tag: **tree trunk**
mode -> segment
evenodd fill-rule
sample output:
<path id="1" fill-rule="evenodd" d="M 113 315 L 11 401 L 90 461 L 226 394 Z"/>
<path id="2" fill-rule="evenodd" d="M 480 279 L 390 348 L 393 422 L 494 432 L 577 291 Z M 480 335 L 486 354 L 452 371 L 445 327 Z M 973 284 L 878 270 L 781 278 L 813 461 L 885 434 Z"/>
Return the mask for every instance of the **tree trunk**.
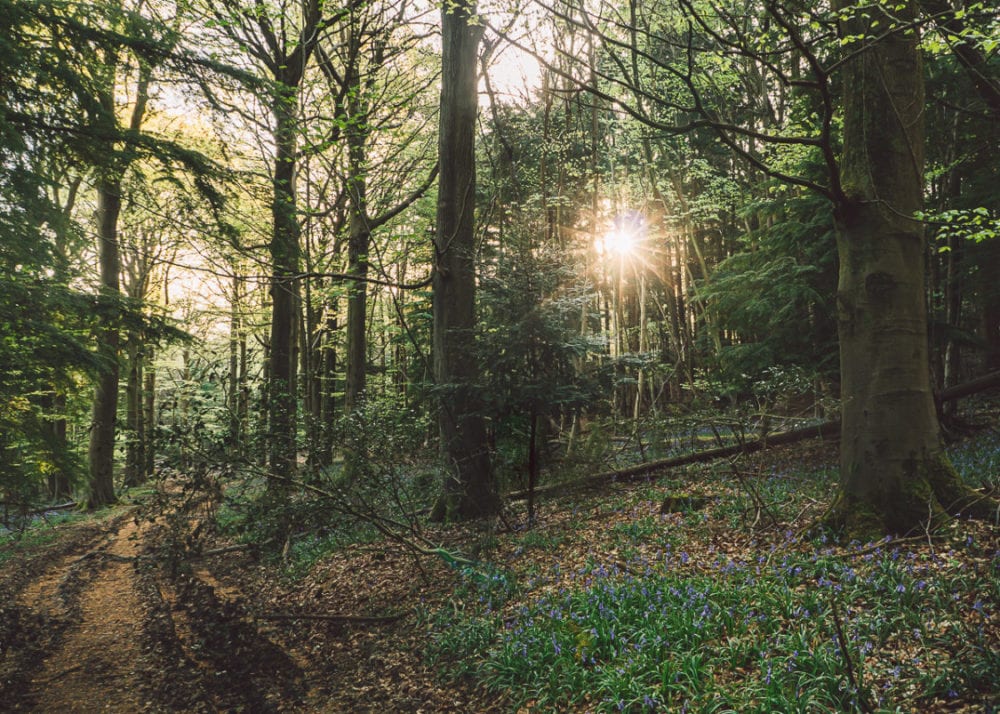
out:
<path id="1" fill-rule="evenodd" d="M 347 342 L 346 361 L 345 412 L 350 413 L 359 406 L 367 384 L 367 293 L 368 255 L 370 235 L 367 212 L 367 187 L 364 175 L 366 161 L 364 144 L 366 137 L 361 127 L 357 127 L 348 133 L 350 160 L 349 192 L 352 204 L 349 228 L 348 251 L 348 274 L 357 279 L 351 281 L 347 299 Z M 362 117 L 357 117 L 358 122 L 367 121 Z"/>
<path id="2" fill-rule="evenodd" d="M 845 66 L 844 144 L 841 171 L 844 196 L 835 209 L 840 270 L 838 300 L 842 397 L 841 490 L 830 516 L 857 533 L 913 531 L 929 522 L 937 526 L 948 512 L 956 512 L 972 503 L 971 492 L 964 488 L 942 449 L 930 378 L 925 297 L 926 246 L 921 224 L 910 218 L 922 205 L 924 92 L 918 39 L 914 33 L 894 33 L 853 54 Z M 915 1 L 894 20 L 882 16 L 884 23 L 904 21 L 916 11 Z M 861 19 L 848 23 L 847 33 L 854 34 L 865 31 L 853 24 Z"/>
<path id="3" fill-rule="evenodd" d="M 440 172 L 435 241 L 436 264 L 433 279 L 433 351 L 434 373 L 439 399 L 439 425 L 442 455 L 446 462 L 444 489 L 433 514 L 438 519 L 466 519 L 495 514 L 500 504 L 494 482 L 484 419 L 476 389 L 478 367 L 475 351 L 475 249 L 474 214 L 476 189 L 474 144 L 477 109 L 477 50 L 483 30 L 469 21 L 476 8 L 470 1 L 442 8 L 442 80 L 439 135 Z"/>
<path id="4" fill-rule="evenodd" d="M 50 414 L 48 425 L 52 439 L 58 450 L 67 450 L 67 421 L 65 414 L 67 404 L 66 395 L 60 388 L 56 387 L 53 391 L 44 397 L 43 405 Z M 57 468 L 50 472 L 47 478 L 47 492 L 51 502 L 60 502 L 72 499 L 72 486 L 69 473 L 62 468 Z"/>
<path id="5" fill-rule="evenodd" d="M 338 329 L 337 307 L 335 298 L 328 298 L 323 315 L 324 324 L 321 350 L 320 397 L 320 418 L 321 424 L 320 443 L 316 460 L 318 465 L 326 466 L 333 462 L 333 426 L 337 411 L 337 401 L 335 395 L 337 385 L 336 374 L 338 367 L 336 343 L 336 336 Z"/>
<path id="6" fill-rule="evenodd" d="M 127 486 L 140 485 L 145 479 L 145 431 L 143 421 L 143 362 L 144 356 L 138 332 L 129 330 L 127 341 L 128 365 L 128 375 L 126 391 L 126 428 L 127 440 L 124 482 Z"/>
<path id="7" fill-rule="evenodd" d="M 241 413 L 240 348 L 242 340 L 242 328 L 239 308 L 242 292 L 241 287 L 242 281 L 235 269 L 232 278 L 232 293 L 230 309 L 229 363 L 228 401 L 229 419 L 229 431 L 230 449 L 234 455 L 242 454 L 243 430 L 243 424 Z"/>
<path id="8" fill-rule="evenodd" d="M 272 206 L 273 229 L 270 247 L 273 275 L 271 285 L 272 310 L 268 394 L 269 425 L 268 436 L 270 440 L 269 459 L 271 468 L 276 476 L 287 477 L 293 472 L 296 456 L 296 397 L 294 389 L 295 351 L 294 338 L 297 315 L 296 304 L 295 276 L 299 270 L 299 225 L 296 213 L 295 176 L 297 94 L 293 88 L 284 87 L 278 93 L 272 109 L 275 121 L 275 157 Z"/>
<path id="9" fill-rule="evenodd" d="M 143 409 L 144 445 L 145 443 L 143 471 L 144 478 L 149 478 L 153 476 L 155 465 L 156 441 L 155 437 L 156 431 L 156 401 L 155 397 L 156 377 L 153 348 L 147 346 L 146 353 L 146 363 L 143 376 L 144 380 L 143 397 L 144 402 Z"/>
<path id="10" fill-rule="evenodd" d="M 105 363 L 95 388 L 89 448 L 89 475 L 87 504 L 89 508 L 96 508 L 115 502 L 114 481 L 114 453 L 119 383 L 119 368 L 118 355 L 120 339 L 117 314 L 121 295 L 119 286 L 120 262 L 118 239 L 118 219 L 121 208 L 121 186 L 118 180 L 102 179 L 97 186 L 99 261 L 102 298 L 116 303 L 103 306 L 99 330 L 100 350 Z"/>

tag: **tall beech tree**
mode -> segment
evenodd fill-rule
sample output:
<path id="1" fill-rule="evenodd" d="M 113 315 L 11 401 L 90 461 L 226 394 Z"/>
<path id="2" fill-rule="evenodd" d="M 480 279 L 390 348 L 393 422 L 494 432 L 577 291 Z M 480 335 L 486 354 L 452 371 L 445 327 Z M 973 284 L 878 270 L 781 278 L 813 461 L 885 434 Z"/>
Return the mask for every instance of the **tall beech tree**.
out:
<path id="1" fill-rule="evenodd" d="M 943 514 L 971 510 L 988 511 L 978 494 L 964 486 L 943 451 L 930 379 L 925 298 L 926 243 L 923 225 L 913 217 L 923 207 L 924 165 L 924 80 L 917 28 L 918 3 L 913 0 L 888 7 L 875 6 L 869 14 L 848 6 L 841 27 L 841 36 L 861 38 L 843 60 L 843 145 L 835 209 L 840 275 L 837 295 L 842 383 L 841 493 L 833 508 L 836 521 L 868 527 L 871 520 L 891 530 L 908 531 L 929 520 L 937 522 Z M 878 36 L 874 29 L 880 24 L 894 30 Z"/>
<path id="2" fill-rule="evenodd" d="M 114 453 L 118 405 L 120 372 L 119 361 L 120 335 L 118 305 L 123 295 L 120 284 L 121 264 L 119 237 L 119 221 L 122 209 L 122 187 L 125 174 L 137 156 L 129 144 L 122 148 L 118 139 L 126 132 L 134 136 L 140 132 L 148 103 L 152 66 L 146 58 L 137 57 L 138 71 L 133 87 L 134 95 L 127 123 L 122 126 L 118 117 L 116 92 L 120 90 L 118 73 L 123 63 L 122 53 L 128 50 L 115 46 L 108 46 L 102 54 L 93 103 L 101 108 L 93 119 L 99 135 L 107 138 L 98 142 L 108 160 L 96 168 L 97 209 L 96 213 L 100 290 L 104 303 L 99 331 L 99 341 L 106 365 L 96 381 L 89 448 L 88 506 L 94 508 L 116 501 L 114 486 Z M 134 23 L 137 17 L 115 7 L 111 18 Z"/>
<path id="3" fill-rule="evenodd" d="M 475 136 L 478 105 L 477 84 L 478 50 L 483 34 L 474 3 L 467 0 L 441 6 L 442 68 L 439 126 L 439 187 L 434 241 L 435 259 L 433 278 L 433 326 L 432 345 L 434 377 L 439 400 L 438 424 L 445 467 L 444 490 L 431 515 L 436 519 L 467 519 L 495 514 L 499 507 L 481 402 L 476 393 L 479 373 L 475 352 L 476 245 L 475 236 L 475 201 L 476 195 Z"/>
<path id="4" fill-rule="evenodd" d="M 349 414 L 359 406 L 367 387 L 368 347 L 369 276 L 373 234 L 402 213 L 426 193 L 437 177 L 436 165 L 422 182 L 406 195 L 383 189 L 376 198 L 370 195 L 369 181 L 390 170 L 395 179 L 410 184 L 411 174 L 419 174 L 421 160 L 403 162 L 400 155 L 419 141 L 418 132 L 408 133 L 398 120 L 419 106 L 427 80 L 417 71 L 409 75 L 398 70 L 420 39 L 406 26 L 406 17 L 411 8 L 406 0 L 380 5 L 364 5 L 354 9 L 345 17 L 335 42 L 323 42 L 318 49 L 318 63 L 332 95 L 336 120 L 324 142 L 333 145 L 342 139 L 346 149 L 346 174 L 343 178 L 348 210 L 347 227 L 347 298 L 344 408 Z M 373 145 L 390 137 L 395 156 L 372 160 Z"/>

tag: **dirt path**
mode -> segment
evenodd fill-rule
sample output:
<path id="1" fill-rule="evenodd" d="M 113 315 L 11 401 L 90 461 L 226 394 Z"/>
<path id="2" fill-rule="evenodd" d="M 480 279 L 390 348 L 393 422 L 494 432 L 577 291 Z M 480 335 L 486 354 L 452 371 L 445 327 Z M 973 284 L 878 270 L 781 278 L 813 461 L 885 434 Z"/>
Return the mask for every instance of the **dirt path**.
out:
<path id="1" fill-rule="evenodd" d="M 441 685 L 435 672 L 419 660 L 423 630 L 411 609 L 429 593 L 442 590 L 433 583 L 447 581 L 447 573 L 418 577 L 411 559 L 399 552 L 379 553 L 367 547 L 345 552 L 303 581 L 286 580 L 279 567 L 264 565 L 244 548 L 202 540 L 208 511 L 203 502 L 172 491 L 148 510 L 172 515 L 148 519 L 135 506 L 106 519 L 67 526 L 49 546 L 19 550 L 0 567 L 0 710 L 26 712 L 212 713 L 329 712 L 487 712 L 499 709 L 476 693 Z M 350 617 L 401 611 L 399 620 L 350 623 Z M 287 613 L 306 613 L 301 620 Z"/>
<path id="2" fill-rule="evenodd" d="M 63 559 L 40 581 L 25 591 L 23 602 L 27 608 L 51 612 L 54 608 L 65 607 L 67 598 L 60 596 L 87 560 L 92 561 L 77 602 L 66 615 L 77 615 L 57 650 L 47 657 L 32 680 L 27 697 L 37 711 L 66 712 L 136 712 L 142 709 L 138 668 L 140 661 L 139 638 L 143 612 L 140 599 L 134 588 L 132 573 L 137 553 L 138 526 L 132 521 L 125 521 L 124 526 L 112 536 L 107 546 L 82 559 Z"/>
<path id="3" fill-rule="evenodd" d="M 301 666 L 256 627 L 239 603 L 243 595 L 234 586 L 222 586 L 206 567 L 161 568 L 166 526 L 160 521 L 141 520 L 128 513 L 113 519 L 104 531 L 76 539 L 71 545 L 46 550 L 5 571 L 0 587 L 14 605 L 0 609 L 0 701 L 4 710 L 48 712 L 123 712 L 204 712 L 227 711 L 270 712 L 302 710 L 308 689 Z"/>

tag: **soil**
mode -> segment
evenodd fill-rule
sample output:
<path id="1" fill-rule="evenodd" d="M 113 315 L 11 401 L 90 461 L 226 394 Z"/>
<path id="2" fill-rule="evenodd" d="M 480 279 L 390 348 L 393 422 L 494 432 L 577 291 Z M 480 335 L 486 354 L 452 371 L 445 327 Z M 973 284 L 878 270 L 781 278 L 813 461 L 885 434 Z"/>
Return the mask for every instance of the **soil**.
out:
<path id="1" fill-rule="evenodd" d="M 139 506 L 127 506 L 109 519 L 59 526 L 59 537 L 46 546 L 18 549 L 0 570 L 0 705 L 4 711 L 67 712 L 446 712 L 497 711 L 498 704 L 474 689 L 440 684 L 437 674 L 419 660 L 421 628 L 414 610 L 401 610 L 401 605 L 444 598 L 441 573 L 421 572 L 408 556 L 357 548 L 311 579 L 291 581 L 272 566 L 261 564 L 253 552 L 211 537 L 187 538 L 204 518 L 147 518 Z"/>

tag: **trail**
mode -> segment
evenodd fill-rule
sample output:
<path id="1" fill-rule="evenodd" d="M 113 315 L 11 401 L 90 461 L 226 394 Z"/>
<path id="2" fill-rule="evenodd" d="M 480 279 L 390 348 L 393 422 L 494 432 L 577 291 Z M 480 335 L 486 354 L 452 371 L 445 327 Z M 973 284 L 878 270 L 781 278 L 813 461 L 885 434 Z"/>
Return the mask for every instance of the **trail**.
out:
<path id="1" fill-rule="evenodd" d="M 139 645 L 143 615 L 140 599 L 134 588 L 132 573 L 137 552 L 138 528 L 134 521 L 126 521 L 107 546 L 84 559 L 91 562 L 89 576 L 77 603 L 78 620 L 66 633 L 59 648 L 46 659 L 34 678 L 27 698 L 38 711 L 67 712 L 136 712 L 142 709 L 139 667 L 141 662 Z M 44 610 L 59 607 L 60 591 L 83 561 L 64 559 L 36 586 L 25 592 L 26 607 Z"/>
<path id="2" fill-rule="evenodd" d="M 481 692 L 441 684 L 437 672 L 420 661 L 425 629 L 410 613 L 427 596 L 446 598 L 447 574 L 420 578 L 408 556 L 358 547 L 337 555 L 304 581 L 285 581 L 280 567 L 262 564 L 248 549 L 208 540 L 214 511 L 206 497 L 168 483 L 144 506 L 121 506 L 115 516 L 59 526 L 48 545 L 16 549 L 0 568 L 0 710 L 17 712 L 88 713 L 94 712 L 207 714 L 217 712 L 275 713 L 404 712 L 495 712 L 501 708 Z M 382 620 L 363 616 L 400 611 L 405 617 Z M 329 614 L 357 616 L 354 622 L 323 619 Z M 299 620 L 289 612 L 308 615 Z"/>
<path id="3" fill-rule="evenodd" d="M 301 666 L 254 625 L 237 603 L 243 595 L 234 586 L 222 586 L 206 567 L 180 569 L 161 566 L 163 545 L 169 537 L 162 519 L 144 521 L 131 512 L 114 518 L 103 533 L 80 539 L 72 547 L 48 551 L 23 564 L 29 574 L 16 578 L 14 568 L 6 572 L 5 591 L 16 594 L 13 607 L 4 610 L 3 632 L 12 633 L 2 645 L 0 696 L 6 710 L 89 714 L 93 712 L 208 712 L 225 711 L 270 712 L 301 710 L 308 690 Z"/>

